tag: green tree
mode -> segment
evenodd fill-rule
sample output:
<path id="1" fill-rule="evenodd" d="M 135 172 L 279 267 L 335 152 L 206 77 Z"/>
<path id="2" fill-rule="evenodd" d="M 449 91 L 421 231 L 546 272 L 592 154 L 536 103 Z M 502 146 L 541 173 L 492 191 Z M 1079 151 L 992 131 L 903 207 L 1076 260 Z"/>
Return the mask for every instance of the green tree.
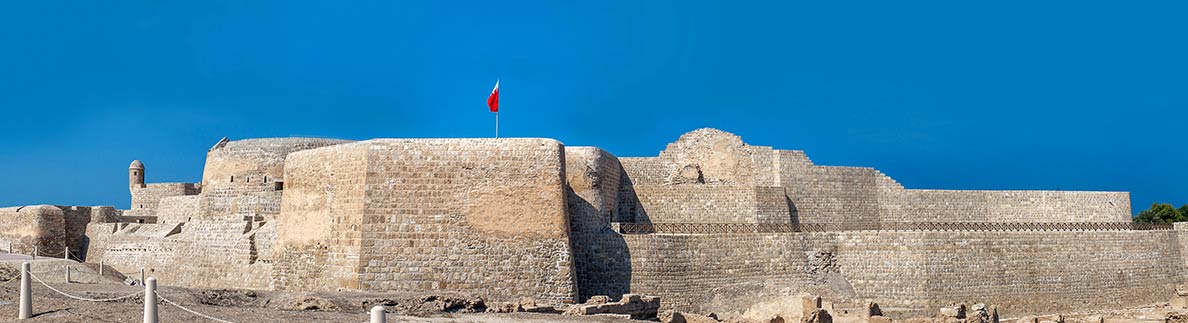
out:
<path id="1" fill-rule="evenodd" d="M 1150 208 L 1139 213 L 1133 220 L 1134 222 L 1149 223 L 1169 223 L 1185 221 L 1188 219 L 1181 211 L 1170 204 L 1166 203 L 1154 203 Z M 1181 207 L 1181 209 L 1188 209 L 1186 204 L 1185 207 Z"/>

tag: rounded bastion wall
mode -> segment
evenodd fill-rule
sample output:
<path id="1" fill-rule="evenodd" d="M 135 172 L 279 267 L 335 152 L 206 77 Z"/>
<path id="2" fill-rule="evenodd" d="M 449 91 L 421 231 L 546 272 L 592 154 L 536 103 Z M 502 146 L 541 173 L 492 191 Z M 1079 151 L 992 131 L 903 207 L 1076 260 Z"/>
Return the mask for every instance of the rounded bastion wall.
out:
<path id="1" fill-rule="evenodd" d="M 201 207 L 203 211 L 202 216 L 209 218 L 227 216 L 269 216 L 274 217 L 279 214 L 281 190 L 283 190 L 283 175 L 284 161 L 288 153 L 350 142 L 346 140 L 317 138 L 262 138 L 228 142 L 209 150 L 203 172 Z"/>
<path id="2" fill-rule="evenodd" d="M 14 252 L 27 254 L 32 252 L 33 246 L 37 246 L 39 255 L 61 255 L 66 245 L 65 214 L 62 209 L 49 205 L 27 206 L 0 208 L 0 218 L 6 219 L 0 223 L 0 242 L 5 249 L 11 241 Z"/>

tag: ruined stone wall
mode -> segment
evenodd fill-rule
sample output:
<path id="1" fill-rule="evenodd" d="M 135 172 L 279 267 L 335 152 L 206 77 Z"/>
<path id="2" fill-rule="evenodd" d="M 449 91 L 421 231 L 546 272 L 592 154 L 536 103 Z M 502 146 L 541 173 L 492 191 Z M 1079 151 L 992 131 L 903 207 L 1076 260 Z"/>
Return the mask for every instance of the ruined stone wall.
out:
<path id="1" fill-rule="evenodd" d="M 888 222 L 1130 222 L 1131 213 L 1129 193 L 1125 192 L 1024 191 L 978 191 L 956 190 L 927 190 L 907 189 L 900 192 L 901 196 L 898 201 L 888 201 L 888 204 L 895 205 L 898 210 L 883 215 L 883 221 Z"/>
<path id="2" fill-rule="evenodd" d="M 196 195 L 201 191 L 200 186 L 193 183 L 154 183 L 148 184 L 143 187 L 134 187 L 130 188 L 131 194 L 131 207 L 127 215 L 146 216 L 151 216 L 155 215 L 159 204 L 161 200 L 168 197 L 192 195 Z"/>
<path id="3" fill-rule="evenodd" d="M 366 175 L 349 179 L 354 183 L 363 183 L 362 218 L 341 218 L 343 224 L 312 235 L 321 238 L 304 244 L 358 250 L 357 258 L 348 254 L 344 260 L 358 262 L 351 270 L 355 275 L 332 274 L 338 287 L 382 291 L 427 291 L 444 290 L 468 293 L 495 300 L 513 300 L 520 297 L 533 297 L 544 303 L 572 302 L 576 296 L 565 204 L 563 147 L 559 142 L 547 139 L 378 139 L 333 147 L 342 150 L 366 152 Z M 296 244 L 289 241 L 289 218 L 290 190 L 287 190 L 276 245 L 284 253 L 275 257 L 280 275 L 294 276 L 315 271 L 298 264 L 278 264 L 292 260 L 303 260 L 286 255 Z M 289 181 L 302 181 L 301 174 L 316 176 L 319 171 L 302 169 L 308 164 L 295 161 L 285 173 Z M 317 159 L 318 149 L 291 155 L 295 159 Z M 314 256 L 310 263 L 331 261 L 334 255 Z M 336 166 L 336 158 L 311 167 Z M 295 289 L 328 287 L 286 285 Z M 309 205 L 315 212 L 321 206 Z"/>
<path id="4" fill-rule="evenodd" d="M 61 257 L 68 242 L 65 225 L 65 214 L 60 208 L 48 205 L 27 206 L 0 208 L 0 239 L 0 247 L 6 248 L 11 242 L 15 253 L 31 254 L 35 245 L 40 255 Z"/>

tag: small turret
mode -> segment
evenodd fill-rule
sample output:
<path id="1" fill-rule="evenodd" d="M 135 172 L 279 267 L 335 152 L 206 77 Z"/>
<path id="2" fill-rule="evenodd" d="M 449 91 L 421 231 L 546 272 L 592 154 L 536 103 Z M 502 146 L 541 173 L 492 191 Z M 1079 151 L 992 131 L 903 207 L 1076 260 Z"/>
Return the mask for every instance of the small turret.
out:
<path id="1" fill-rule="evenodd" d="M 133 188 L 137 187 L 141 188 L 145 187 L 145 168 L 142 162 L 138 160 L 134 160 L 129 167 L 129 186 Z"/>

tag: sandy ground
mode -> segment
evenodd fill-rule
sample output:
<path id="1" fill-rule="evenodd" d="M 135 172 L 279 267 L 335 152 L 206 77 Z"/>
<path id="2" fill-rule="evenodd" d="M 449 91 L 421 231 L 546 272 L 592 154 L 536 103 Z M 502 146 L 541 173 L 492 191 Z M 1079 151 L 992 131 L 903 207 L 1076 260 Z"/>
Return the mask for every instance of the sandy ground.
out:
<path id="1" fill-rule="evenodd" d="M 368 322 L 366 310 L 376 303 L 393 302 L 400 304 L 390 306 L 391 311 L 415 316 L 388 314 L 388 322 L 446 323 L 451 322 L 496 323 L 525 322 L 534 323 L 557 322 L 585 322 L 630 323 L 640 321 L 609 317 L 573 316 L 533 313 L 490 314 L 486 313 L 441 313 L 439 309 L 452 306 L 454 310 L 466 303 L 465 297 L 448 295 L 406 295 L 354 293 L 335 293 L 319 294 L 232 290 L 201 290 L 160 286 L 158 294 L 189 309 L 216 318 L 232 322 Z M 123 282 L 125 277 L 109 270 L 101 278 L 97 273 L 97 266 L 60 259 L 48 258 L 29 259 L 24 257 L 0 254 L 0 322 L 143 322 L 143 286 L 129 286 Z M 1063 315 L 1070 322 L 1098 321 L 1102 316 L 1109 323 L 1134 322 L 1165 322 L 1171 313 L 1188 313 L 1185 309 L 1173 309 L 1165 304 L 1133 309 Z M 51 287 L 75 296 L 87 298 L 111 298 L 136 294 L 132 297 L 110 302 L 94 302 L 78 300 L 64 296 L 35 280 L 31 281 L 34 317 L 29 320 L 18 320 L 19 288 L 19 264 L 26 261 L 31 262 L 32 273 Z M 160 322 L 217 322 L 185 311 L 173 305 L 158 301 Z M 834 318 L 839 323 L 858 322 L 863 320 L 847 315 Z M 66 283 L 65 267 L 72 267 L 71 283 Z M 1188 322 L 1188 314 L 1171 320 L 1175 322 Z M 1018 322 L 1020 318 L 1004 318 L 1001 322 Z M 901 322 L 912 322 L 916 320 L 895 320 Z"/>
<path id="2" fill-rule="evenodd" d="M 0 293 L 0 322 L 143 322 L 143 286 L 129 286 L 123 283 L 122 276 L 107 271 L 103 280 L 98 276 L 96 266 L 58 259 L 40 257 L 36 260 L 30 260 L 26 257 L 0 255 Z M 244 297 L 247 291 L 220 290 L 216 291 L 159 286 L 158 294 L 191 310 L 226 321 L 239 322 L 367 322 L 369 317 L 362 305 L 350 306 L 364 300 L 390 296 L 381 294 L 314 295 L 319 299 L 331 301 L 338 307 L 329 311 L 311 310 L 293 310 L 278 308 L 310 294 L 295 295 L 276 292 L 249 292 L 253 297 Z M 637 321 L 608 317 L 580 317 L 532 313 L 488 314 L 441 313 L 427 317 L 417 317 L 388 314 L 388 322 L 423 322 L 427 323 L 466 322 L 500 323 L 505 322 L 587 322 L 628 323 Z M 19 265 L 23 261 L 31 261 L 32 273 L 50 286 L 72 295 L 87 298 L 111 298 L 134 294 L 131 298 L 110 302 L 93 302 L 77 300 L 61 295 L 35 280 L 31 281 L 34 318 L 27 320 L 18 320 L 19 286 Z M 217 322 L 187 312 L 172 305 L 158 301 L 160 322 Z M 65 283 L 65 269 L 72 266 L 72 283 Z M 231 306 L 214 306 L 212 302 Z"/>

